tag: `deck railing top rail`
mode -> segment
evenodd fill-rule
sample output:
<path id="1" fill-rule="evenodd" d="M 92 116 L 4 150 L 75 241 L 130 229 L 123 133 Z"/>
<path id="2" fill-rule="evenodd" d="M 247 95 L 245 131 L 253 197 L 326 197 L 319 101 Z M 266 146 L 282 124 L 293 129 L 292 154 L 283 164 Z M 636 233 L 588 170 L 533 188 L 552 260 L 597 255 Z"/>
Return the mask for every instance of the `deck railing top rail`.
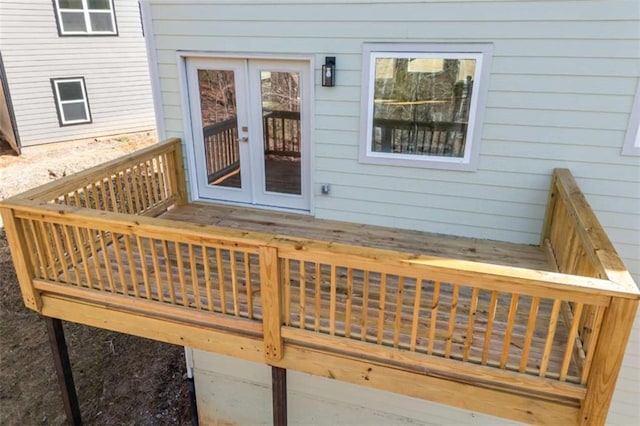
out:
<path id="1" fill-rule="evenodd" d="M 541 246 L 549 245 L 549 240 L 555 236 L 574 248 L 580 250 L 581 255 L 586 256 L 593 268 L 590 275 L 603 279 L 611 281 L 614 285 L 631 295 L 640 295 L 638 287 L 624 265 L 608 236 L 579 187 L 574 177 L 568 169 L 555 169 L 553 176 L 546 217 L 541 239 Z M 558 265 L 560 272 L 573 274 L 584 275 L 584 269 L 578 270 L 575 262 L 571 265 Z M 571 236 L 559 234 L 564 230 L 557 230 L 553 228 L 561 226 L 572 231 Z M 563 215 L 567 217 L 568 221 L 555 220 L 554 215 Z M 560 260 L 557 255 L 552 253 L 557 264 Z"/>
<path id="2" fill-rule="evenodd" d="M 468 285 L 503 291 L 517 285 L 520 294 L 556 296 L 573 301 L 583 301 L 586 297 L 591 304 L 606 305 L 607 297 L 618 297 L 634 299 L 640 298 L 640 292 L 616 285 L 605 279 L 577 276 L 560 273 L 505 266 L 406 253 L 389 250 L 263 233 L 215 226 L 180 222 L 180 232 L 175 235 L 176 242 L 187 243 L 204 242 L 215 245 L 256 250 L 263 245 L 278 249 L 279 255 L 290 259 L 322 261 L 326 257 L 339 258 L 344 266 L 365 267 L 373 271 L 406 274 L 437 280 L 451 281 L 453 276 L 462 281 L 468 281 Z M 126 214 L 112 213 L 106 215 L 99 211 L 80 207 L 46 204 L 13 198 L 2 203 L 4 207 L 16 209 L 18 217 L 39 218 L 46 212 L 47 219 L 53 222 L 68 225 L 89 220 L 96 229 L 107 231 L 111 230 L 120 234 L 162 238 L 168 229 L 177 229 L 176 221 L 159 218 L 132 217 Z"/>

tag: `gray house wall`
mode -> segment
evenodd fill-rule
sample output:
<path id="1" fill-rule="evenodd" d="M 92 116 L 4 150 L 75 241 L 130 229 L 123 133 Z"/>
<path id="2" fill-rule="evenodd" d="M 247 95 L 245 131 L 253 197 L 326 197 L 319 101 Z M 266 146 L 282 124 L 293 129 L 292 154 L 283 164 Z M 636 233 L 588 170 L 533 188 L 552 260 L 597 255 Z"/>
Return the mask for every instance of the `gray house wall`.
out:
<path id="1" fill-rule="evenodd" d="M 52 0 L 0 0 L 0 45 L 22 147 L 25 146 L 155 129 L 155 121 L 145 46 L 137 0 L 114 0 L 118 36 L 59 36 Z M 60 127 L 50 78 L 84 77 L 93 122 Z"/>

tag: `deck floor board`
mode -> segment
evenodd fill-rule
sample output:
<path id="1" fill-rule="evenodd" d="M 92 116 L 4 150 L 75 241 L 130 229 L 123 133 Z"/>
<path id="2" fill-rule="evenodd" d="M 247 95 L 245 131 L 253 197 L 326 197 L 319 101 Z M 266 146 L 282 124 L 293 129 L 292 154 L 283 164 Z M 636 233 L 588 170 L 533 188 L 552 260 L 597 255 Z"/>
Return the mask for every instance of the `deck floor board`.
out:
<path id="1" fill-rule="evenodd" d="M 548 271 L 554 271 L 543 252 L 538 246 L 472 238 L 461 237 L 385 227 L 312 218 L 308 215 L 272 211 L 270 210 L 197 202 L 177 207 L 163 214 L 163 218 L 188 222 L 261 232 L 376 248 L 386 249 L 418 254 L 481 262 L 523 268 Z"/>

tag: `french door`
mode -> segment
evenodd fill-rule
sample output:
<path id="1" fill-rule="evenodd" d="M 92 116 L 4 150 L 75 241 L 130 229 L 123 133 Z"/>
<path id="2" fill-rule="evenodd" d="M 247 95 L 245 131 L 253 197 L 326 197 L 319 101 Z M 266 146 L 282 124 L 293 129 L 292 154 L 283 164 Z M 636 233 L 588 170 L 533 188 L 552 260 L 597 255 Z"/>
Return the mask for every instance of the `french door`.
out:
<path id="1" fill-rule="evenodd" d="M 309 211 L 310 206 L 309 147 L 309 109 L 311 90 L 309 63 L 305 61 L 244 59 L 218 59 L 188 58 L 187 63 L 187 79 L 190 107 L 195 173 L 199 198 L 250 204 L 261 206 Z"/>

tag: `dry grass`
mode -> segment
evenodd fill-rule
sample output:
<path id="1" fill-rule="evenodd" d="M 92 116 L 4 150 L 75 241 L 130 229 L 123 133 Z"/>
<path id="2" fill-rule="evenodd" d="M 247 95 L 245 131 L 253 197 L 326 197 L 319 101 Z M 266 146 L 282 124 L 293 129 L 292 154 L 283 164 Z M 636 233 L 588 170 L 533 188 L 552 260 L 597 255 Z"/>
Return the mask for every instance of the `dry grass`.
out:
<path id="1" fill-rule="evenodd" d="M 185 370 L 183 348 L 71 323 L 65 323 L 65 331 L 84 424 L 125 425 L 164 425 L 189 424 L 187 387 L 183 375 Z M 0 227 L 0 425 L 62 425 L 66 422 L 43 319 L 36 313 L 24 308 L 4 232 Z M 24 156 L 16 157 L 8 153 L 0 154 L 0 199 L 53 179 L 134 150 L 153 142 L 154 135 L 128 135 L 102 140 L 93 140 L 25 149 Z"/>

